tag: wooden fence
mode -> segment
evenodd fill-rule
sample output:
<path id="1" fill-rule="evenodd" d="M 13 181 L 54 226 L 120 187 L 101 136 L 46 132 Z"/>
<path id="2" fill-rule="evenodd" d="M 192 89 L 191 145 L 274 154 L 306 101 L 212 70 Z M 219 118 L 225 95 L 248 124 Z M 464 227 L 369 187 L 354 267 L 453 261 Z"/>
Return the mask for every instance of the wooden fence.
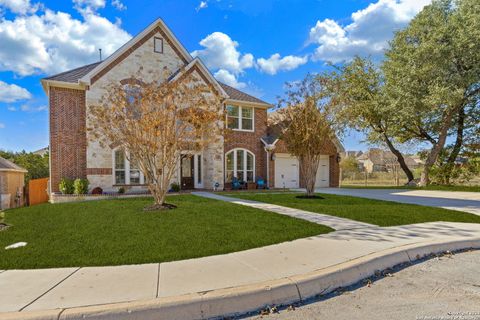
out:
<path id="1" fill-rule="evenodd" d="M 38 204 L 48 202 L 49 198 L 47 191 L 49 178 L 42 178 L 40 179 L 33 179 L 29 181 L 28 186 L 27 197 L 28 201 L 28 205 L 32 206 Z"/>

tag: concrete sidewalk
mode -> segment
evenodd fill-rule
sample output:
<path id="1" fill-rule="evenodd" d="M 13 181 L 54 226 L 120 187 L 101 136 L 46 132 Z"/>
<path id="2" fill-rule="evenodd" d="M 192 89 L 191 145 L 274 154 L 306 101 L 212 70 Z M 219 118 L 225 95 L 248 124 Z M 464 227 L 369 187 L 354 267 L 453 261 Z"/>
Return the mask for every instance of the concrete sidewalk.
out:
<path id="1" fill-rule="evenodd" d="M 480 215 L 480 192 L 464 192 L 442 191 L 419 190 L 397 189 L 359 189 L 337 188 L 319 188 L 315 191 L 319 193 L 342 195 L 360 197 L 379 200 L 393 201 L 403 203 L 414 204 L 437 207 L 453 210 L 461 211 Z"/>
<path id="2" fill-rule="evenodd" d="M 343 218 L 334 216 L 316 213 L 288 207 L 272 204 L 257 201 L 241 199 L 232 197 L 225 196 L 209 192 L 192 192 L 192 194 L 211 199 L 219 200 L 241 205 L 252 207 L 296 218 L 306 220 L 311 222 L 328 226 L 336 230 L 347 230 L 361 228 L 366 228 L 375 227 L 374 225 Z"/>
<path id="3" fill-rule="evenodd" d="M 372 255 L 380 257 L 391 251 L 438 241 L 444 243 L 462 241 L 461 247 L 480 246 L 480 224 L 446 223 L 438 222 L 414 225 L 386 228 L 376 228 L 372 227 L 340 230 L 329 234 L 228 254 L 181 261 L 140 265 L 30 270 L 8 270 L 0 273 L 0 312 L 22 311 L 17 314 L 19 319 L 28 311 L 33 311 L 54 309 L 60 310 L 78 307 L 134 301 L 139 301 L 188 295 L 194 299 L 205 299 L 205 292 L 214 292 L 219 289 L 234 290 L 239 287 L 261 283 L 262 292 L 267 288 L 275 285 L 265 285 L 265 281 L 286 281 L 292 284 L 295 296 L 301 285 L 292 282 L 295 277 L 324 270 L 335 270 L 336 266 Z M 366 276 L 368 271 L 355 271 L 355 276 Z M 415 257 L 415 253 L 404 253 L 407 260 Z M 248 306 L 242 305 L 238 311 L 248 311 Z M 403 262 L 398 257 L 390 263 Z M 389 265 L 382 262 L 384 267 Z M 443 250 L 438 246 L 434 247 Z"/>

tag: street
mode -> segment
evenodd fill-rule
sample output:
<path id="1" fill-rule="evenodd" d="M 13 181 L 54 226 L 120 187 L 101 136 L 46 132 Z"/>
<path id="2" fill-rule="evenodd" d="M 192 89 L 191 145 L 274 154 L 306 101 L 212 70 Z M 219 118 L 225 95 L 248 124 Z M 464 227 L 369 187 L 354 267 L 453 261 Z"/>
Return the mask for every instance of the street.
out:
<path id="1" fill-rule="evenodd" d="M 364 283 L 360 288 L 334 295 L 322 301 L 317 300 L 298 307 L 294 310 L 282 308 L 278 313 L 260 316 L 256 315 L 247 319 L 266 319 L 270 320 L 291 319 L 320 319 L 324 320 L 335 319 L 366 319 L 373 320 L 377 319 L 402 320 L 412 319 L 419 320 L 427 319 L 458 320 L 475 320 L 480 319 L 480 251 L 470 251 L 431 259 L 403 269 L 368 285 Z"/>

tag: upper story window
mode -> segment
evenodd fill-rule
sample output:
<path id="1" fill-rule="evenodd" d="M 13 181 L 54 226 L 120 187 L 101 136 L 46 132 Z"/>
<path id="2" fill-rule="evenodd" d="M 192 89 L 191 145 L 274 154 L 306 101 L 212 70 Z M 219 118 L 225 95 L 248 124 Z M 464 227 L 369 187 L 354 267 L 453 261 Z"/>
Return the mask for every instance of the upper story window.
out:
<path id="1" fill-rule="evenodd" d="M 113 166 L 114 170 L 114 177 L 115 179 L 114 184 L 119 185 L 140 185 L 145 183 L 144 175 L 139 169 L 134 159 L 130 159 L 130 162 L 127 158 L 125 152 L 122 148 L 119 148 L 114 151 L 114 162 Z"/>
<path id="2" fill-rule="evenodd" d="M 226 110 L 227 108 L 227 128 L 235 130 L 252 131 L 254 130 L 254 111 L 252 107 L 237 106 L 227 105 Z"/>

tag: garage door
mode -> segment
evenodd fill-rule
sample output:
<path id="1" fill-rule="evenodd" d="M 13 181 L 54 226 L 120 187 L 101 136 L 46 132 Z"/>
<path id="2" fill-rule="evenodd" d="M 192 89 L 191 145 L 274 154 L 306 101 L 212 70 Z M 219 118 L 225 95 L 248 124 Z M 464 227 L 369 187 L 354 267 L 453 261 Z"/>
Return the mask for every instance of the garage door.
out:
<path id="1" fill-rule="evenodd" d="M 319 166 L 317 172 L 316 178 L 316 182 L 315 186 L 318 187 L 329 187 L 329 156 L 327 155 L 323 155 L 320 157 Z"/>
<path id="2" fill-rule="evenodd" d="M 275 154 L 275 188 L 299 188 L 299 169 L 298 160 L 288 154 Z"/>

